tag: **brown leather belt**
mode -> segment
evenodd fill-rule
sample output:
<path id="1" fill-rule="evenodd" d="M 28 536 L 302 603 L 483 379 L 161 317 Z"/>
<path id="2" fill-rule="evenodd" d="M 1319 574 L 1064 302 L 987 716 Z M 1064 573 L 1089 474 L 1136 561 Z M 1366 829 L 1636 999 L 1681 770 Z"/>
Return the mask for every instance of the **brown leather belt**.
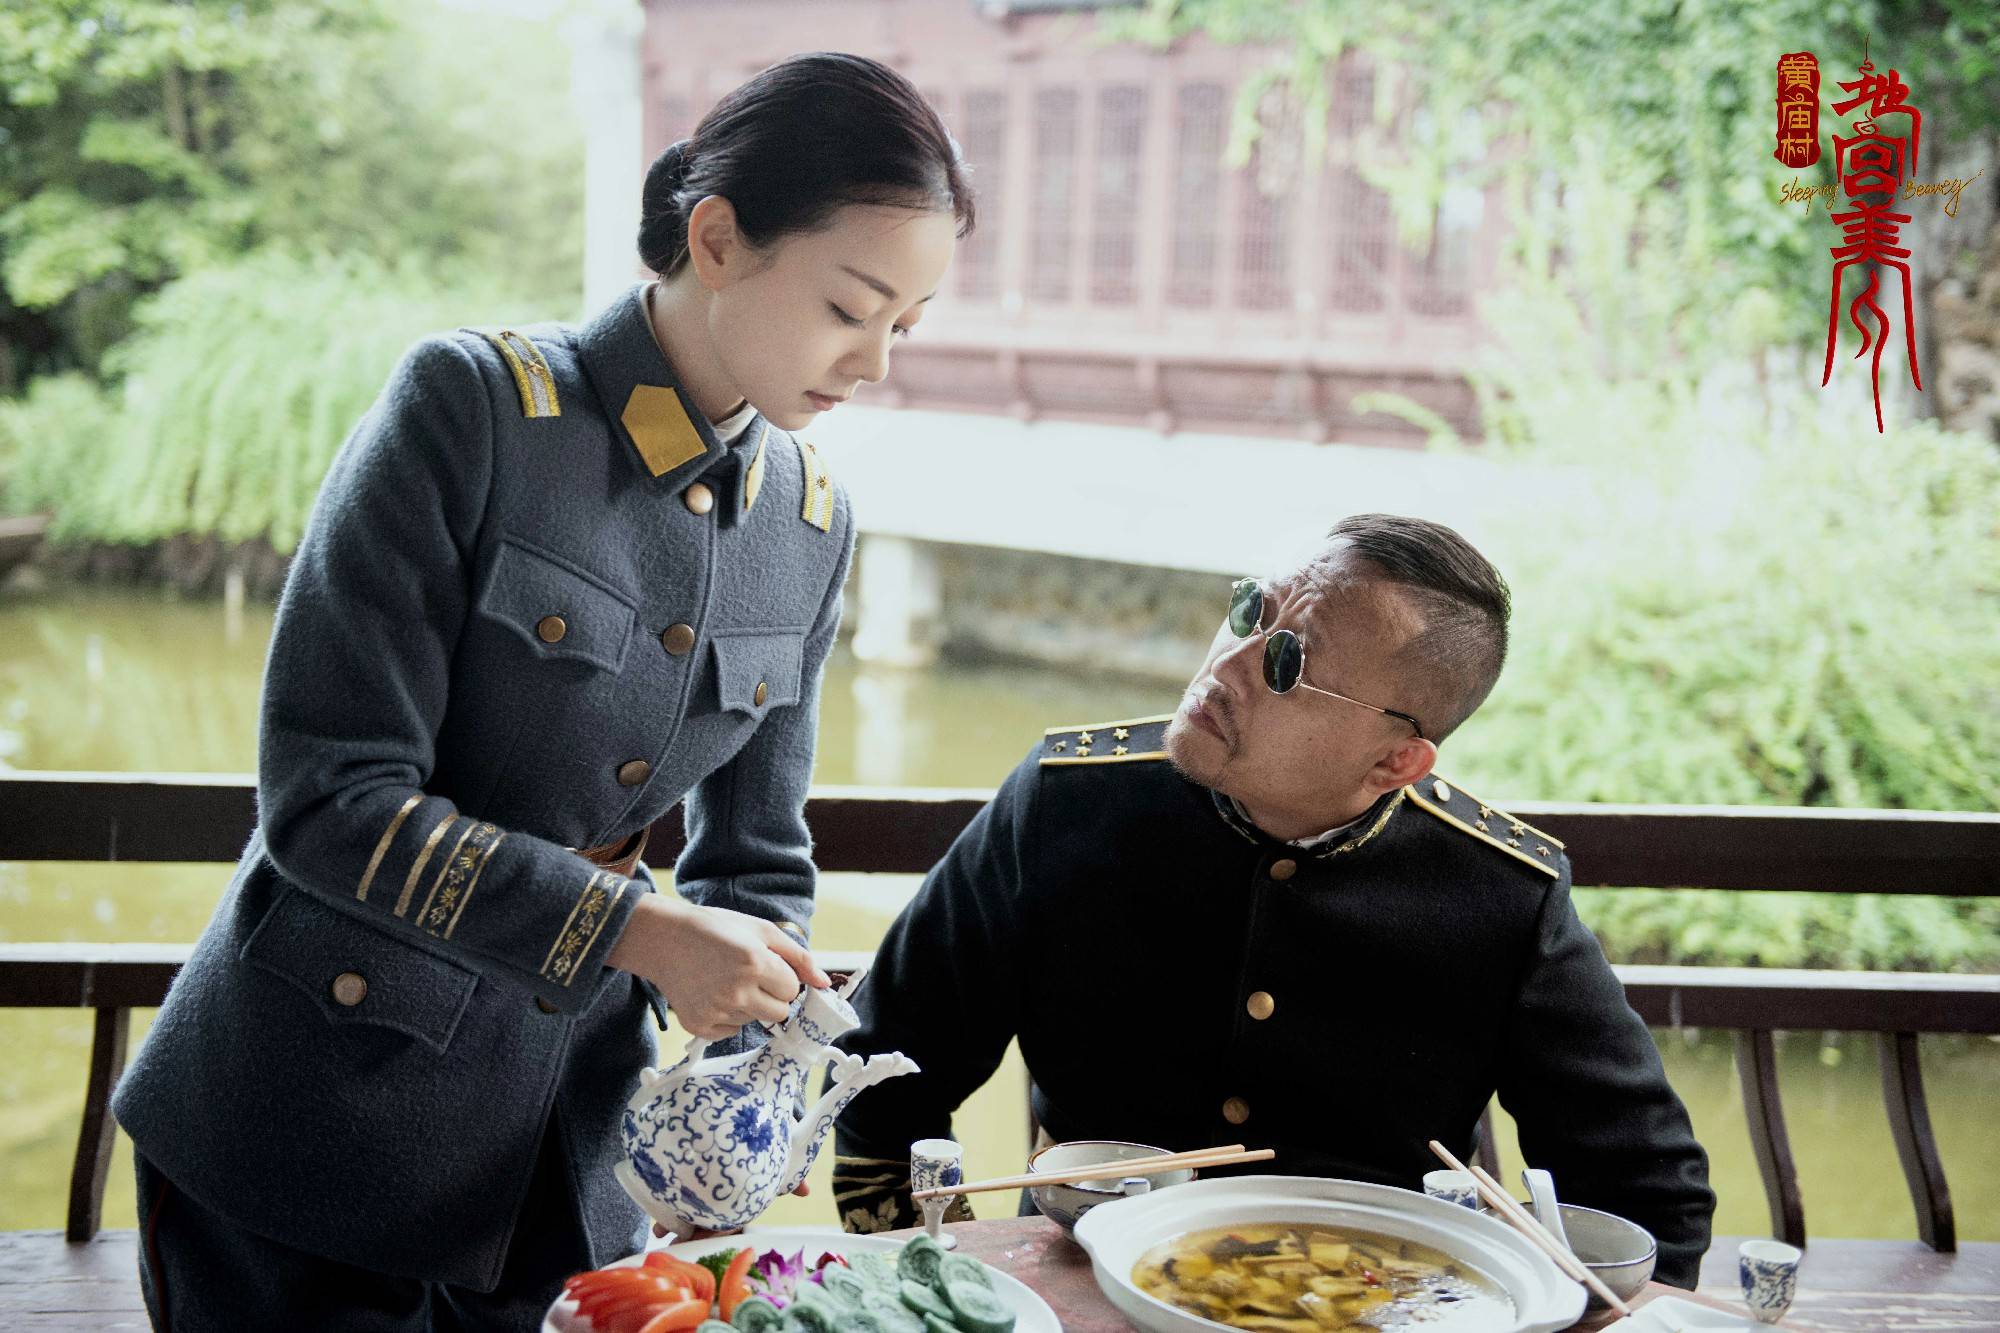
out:
<path id="1" fill-rule="evenodd" d="M 598 847 L 570 850 L 602 869 L 627 877 L 632 875 L 642 858 L 650 833 L 650 825 L 625 839 Z"/>

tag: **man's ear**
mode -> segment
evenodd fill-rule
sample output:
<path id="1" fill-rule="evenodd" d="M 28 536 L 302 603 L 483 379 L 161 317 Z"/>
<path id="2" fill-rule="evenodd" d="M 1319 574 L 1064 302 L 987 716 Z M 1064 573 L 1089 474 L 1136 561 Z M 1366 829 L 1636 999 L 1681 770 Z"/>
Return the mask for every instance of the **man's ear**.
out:
<path id="1" fill-rule="evenodd" d="M 710 195 L 699 201 L 690 213 L 688 227 L 689 263 L 702 286 L 711 291 L 718 291 L 751 272 L 753 255 L 738 226 L 733 204 L 721 195 Z"/>
<path id="2" fill-rule="evenodd" d="M 1418 782 L 1432 771 L 1437 755 L 1437 746 L 1428 739 L 1411 736 L 1398 743 L 1379 760 L 1367 775 L 1367 785 L 1378 795 Z"/>

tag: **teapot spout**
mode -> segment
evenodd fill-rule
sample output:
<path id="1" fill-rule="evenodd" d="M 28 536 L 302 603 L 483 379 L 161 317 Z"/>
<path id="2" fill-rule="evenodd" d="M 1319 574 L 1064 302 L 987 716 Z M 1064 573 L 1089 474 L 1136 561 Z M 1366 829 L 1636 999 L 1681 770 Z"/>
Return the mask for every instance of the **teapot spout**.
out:
<path id="1" fill-rule="evenodd" d="M 887 1079 L 920 1071 L 916 1062 L 898 1051 L 868 1056 L 838 1055 L 833 1062 L 833 1081 L 803 1121 L 794 1129 L 788 1161 L 779 1187 L 781 1193 L 791 1193 L 804 1181 L 812 1166 L 826 1134 L 839 1114 L 860 1092 Z"/>

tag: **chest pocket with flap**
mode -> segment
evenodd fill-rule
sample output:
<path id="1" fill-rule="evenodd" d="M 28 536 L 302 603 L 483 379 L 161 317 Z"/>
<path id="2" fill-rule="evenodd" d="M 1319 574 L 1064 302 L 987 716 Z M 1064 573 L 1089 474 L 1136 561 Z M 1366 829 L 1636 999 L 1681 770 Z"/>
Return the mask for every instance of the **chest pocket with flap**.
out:
<path id="1" fill-rule="evenodd" d="M 297 889 L 286 889 L 243 947 L 244 959 L 299 988 L 333 1025 L 370 1025 L 402 1032 L 444 1053 L 479 980 L 475 974 L 447 960 L 399 941 Z"/>
<path id="2" fill-rule="evenodd" d="M 502 540 L 478 598 L 479 613 L 507 627 L 544 657 L 574 660 L 613 672 L 621 669 L 631 639 L 636 613 L 634 601 L 616 588 L 561 558 L 511 536 Z"/>
<path id="3" fill-rule="evenodd" d="M 773 708 L 797 704 L 801 696 L 805 628 L 791 629 L 718 631 L 712 639 L 721 708 L 760 720 Z"/>

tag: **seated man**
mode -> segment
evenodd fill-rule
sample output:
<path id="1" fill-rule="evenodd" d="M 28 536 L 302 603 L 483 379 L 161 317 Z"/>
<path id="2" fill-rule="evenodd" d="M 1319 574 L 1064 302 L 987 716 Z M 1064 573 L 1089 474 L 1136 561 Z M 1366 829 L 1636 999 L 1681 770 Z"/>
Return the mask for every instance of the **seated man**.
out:
<path id="1" fill-rule="evenodd" d="M 1344 520 L 1306 566 L 1270 581 L 1237 584 L 1224 622 L 1173 716 L 1050 731 L 964 831 L 890 930 L 856 999 L 864 1024 L 841 1043 L 850 1052 L 906 1051 L 924 1072 L 871 1090 L 839 1119 L 833 1192 L 846 1225 L 865 1230 L 914 1224 L 906 1177 L 912 1140 L 949 1134 L 952 1112 L 993 1073 L 1011 1037 L 1020 1038 L 1036 1120 L 1053 1139 L 1119 1138 L 1179 1150 L 1232 1142 L 1276 1149 L 1276 1160 L 1248 1170 L 1352 1178 L 1420 1189 L 1432 1138 L 1469 1157 L 1482 1111 L 1495 1091 L 1516 1121 L 1527 1161 L 1551 1170 L 1565 1199 L 1631 1217 L 1659 1238 L 1658 1279 L 1692 1288 L 1714 1210 L 1705 1158 L 1648 1033 L 1573 907 L 1563 845 L 1431 773 L 1439 744 L 1475 711 L 1497 680 L 1505 653 L 1510 594 L 1496 570 L 1453 530 L 1423 520 L 1370 514 Z M 1019 1164 L 993 1161 L 977 1174 L 1007 1174 Z"/>

